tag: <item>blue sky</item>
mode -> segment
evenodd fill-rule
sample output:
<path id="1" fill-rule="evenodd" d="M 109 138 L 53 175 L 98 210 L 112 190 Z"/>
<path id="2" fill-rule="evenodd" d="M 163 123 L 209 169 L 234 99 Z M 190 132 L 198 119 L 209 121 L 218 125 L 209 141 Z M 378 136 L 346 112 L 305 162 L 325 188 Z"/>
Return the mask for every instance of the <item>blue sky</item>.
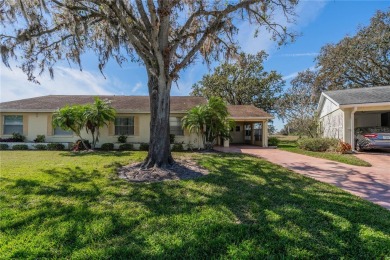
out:
<path id="1" fill-rule="evenodd" d="M 276 43 L 269 40 L 269 34 L 260 34 L 258 38 L 253 38 L 254 30 L 246 24 L 240 24 L 240 31 L 237 37 L 243 51 L 250 53 L 255 53 L 264 49 L 270 56 L 265 63 L 265 70 L 275 70 L 282 74 L 288 83 L 300 71 L 314 67 L 314 59 L 321 47 L 328 43 L 336 43 L 347 35 L 354 35 L 359 25 L 368 25 L 370 19 L 377 10 L 387 10 L 390 6 L 390 0 L 351 1 L 343 0 L 321 1 L 311 0 L 313 1 L 301 1 L 297 9 L 298 16 L 294 25 L 287 25 L 293 30 L 301 34 L 295 42 L 278 48 Z M 27 81 L 26 77 L 15 65 L 11 71 L 0 64 L 0 102 L 45 95 L 64 94 L 73 94 L 96 95 L 103 94 L 126 95 L 147 95 L 147 79 L 145 69 L 136 64 L 131 63 L 125 64 L 121 68 L 113 62 L 109 63 L 105 71 L 105 79 L 98 70 L 95 57 L 91 54 L 84 56 L 83 70 L 81 73 L 76 65 L 59 64 L 55 69 L 55 76 L 54 80 L 49 79 L 48 75 L 43 75 L 40 79 L 41 85 L 33 84 Z M 188 95 L 191 90 L 191 86 L 210 70 L 206 65 L 199 61 L 181 73 L 180 78 L 177 85 L 173 85 L 171 95 Z M 283 126 L 283 122 L 275 119 L 275 126 L 279 129 Z"/>

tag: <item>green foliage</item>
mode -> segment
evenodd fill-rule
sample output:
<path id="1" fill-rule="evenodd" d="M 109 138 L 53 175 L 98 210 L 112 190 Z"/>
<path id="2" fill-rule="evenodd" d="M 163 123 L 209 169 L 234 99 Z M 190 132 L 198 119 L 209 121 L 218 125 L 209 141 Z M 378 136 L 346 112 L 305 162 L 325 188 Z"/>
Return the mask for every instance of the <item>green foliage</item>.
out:
<path id="1" fill-rule="evenodd" d="M 106 151 L 110 151 L 114 150 L 114 144 L 112 143 L 105 143 L 101 145 L 100 149 Z"/>
<path id="2" fill-rule="evenodd" d="M 14 150 L 28 150 L 28 145 L 23 144 L 19 144 L 17 145 L 13 145 L 12 148 Z"/>
<path id="3" fill-rule="evenodd" d="M 89 104 L 84 106 L 84 111 L 83 115 L 85 122 L 85 128 L 87 132 L 91 132 L 92 136 L 92 147 L 93 149 L 98 141 L 99 143 L 100 128 L 107 124 L 108 127 L 108 123 L 115 120 L 116 111 L 111 105 L 109 100 L 102 100 L 96 96 L 93 104 Z"/>
<path id="4" fill-rule="evenodd" d="M 337 139 L 329 138 L 305 138 L 298 140 L 298 147 L 305 150 L 317 152 L 324 152 L 332 148 L 333 147 L 337 147 L 339 141 Z"/>
<path id="5" fill-rule="evenodd" d="M 33 146 L 35 147 L 34 148 L 37 150 L 47 150 L 47 145 L 43 144 L 37 144 Z"/>
<path id="6" fill-rule="evenodd" d="M 65 149 L 65 146 L 63 144 L 59 143 L 49 143 L 47 146 L 47 150 L 53 150 L 51 151 L 58 150 L 60 151 Z"/>
<path id="7" fill-rule="evenodd" d="M 269 137 L 268 140 L 268 145 L 271 146 L 278 146 L 278 145 L 280 142 L 280 140 L 276 137 Z"/>
<path id="8" fill-rule="evenodd" d="M 41 143 L 45 142 L 45 135 L 37 135 L 36 139 L 34 139 L 34 142 L 37 143 Z"/>
<path id="9" fill-rule="evenodd" d="M 169 135 L 170 139 L 170 144 L 173 144 L 175 141 L 175 134 L 171 134 Z"/>
<path id="10" fill-rule="evenodd" d="M 118 142 L 121 143 L 126 143 L 128 136 L 124 135 L 120 135 L 119 137 L 118 135 Z"/>
<path id="11" fill-rule="evenodd" d="M 141 143 L 139 149 L 141 151 L 148 151 L 149 149 L 149 143 Z"/>
<path id="12" fill-rule="evenodd" d="M 24 142 L 26 138 L 25 136 L 19 133 L 14 132 L 12 135 L 13 142 Z"/>
<path id="13" fill-rule="evenodd" d="M 9 149 L 9 145 L 7 144 L 0 144 L 0 150 L 5 150 Z"/>
<path id="14" fill-rule="evenodd" d="M 335 187 L 303 176 L 258 158 L 233 154 L 186 154 L 183 158 L 192 158 L 210 171 L 208 175 L 192 181 L 180 180 L 152 184 L 142 183 L 130 183 L 117 178 L 116 170 L 118 166 L 142 161 L 146 152 L 90 153 L 7 151 L 1 152 L 1 195 L 0 204 L 3 235 L 0 241 L 0 255 L 5 259 L 22 258 L 75 259 L 233 259 L 337 259 L 347 257 L 351 259 L 387 259 L 390 255 L 390 211 Z"/>
<path id="15" fill-rule="evenodd" d="M 171 150 L 177 152 L 184 151 L 184 148 L 182 143 L 177 143 L 173 144 L 173 145 Z"/>
<path id="16" fill-rule="evenodd" d="M 226 62 L 215 68 L 213 73 L 203 76 L 202 80 L 192 86 L 193 90 L 191 95 L 199 96 L 203 96 L 209 99 L 212 97 L 219 97 L 231 105 L 247 105 L 252 104 L 266 111 L 272 111 L 278 97 L 281 92 L 285 82 L 282 80 L 282 75 L 274 71 L 268 72 L 264 70 L 263 62 L 268 56 L 263 50 L 256 55 L 241 53 L 235 60 L 235 62 Z"/>
<path id="17" fill-rule="evenodd" d="M 85 119 L 84 114 L 85 110 L 85 106 L 79 105 L 77 105 L 69 106 L 68 105 L 62 108 L 61 108 L 53 114 L 53 119 L 52 123 L 54 127 L 60 127 L 65 130 L 70 130 L 74 132 L 81 139 L 80 133 L 85 124 Z"/>
<path id="18" fill-rule="evenodd" d="M 206 105 L 199 105 L 188 111 L 188 113 L 183 117 L 182 121 L 183 127 L 187 128 L 191 132 L 195 132 L 200 137 L 201 137 L 206 149 L 212 149 L 218 137 L 219 138 L 230 139 L 230 128 L 233 127 L 233 121 L 228 119 L 229 113 L 228 113 L 226 105 L 222 99 L 218 97 L 211 97 Z"/>
<path id="19" fill-rule="evenodd" d="M 133 150 L 133 144 L 128 143 L 124 143 L 124 144 L 119 145 L 119 150 L 124 151 L 129 151 Z"/>

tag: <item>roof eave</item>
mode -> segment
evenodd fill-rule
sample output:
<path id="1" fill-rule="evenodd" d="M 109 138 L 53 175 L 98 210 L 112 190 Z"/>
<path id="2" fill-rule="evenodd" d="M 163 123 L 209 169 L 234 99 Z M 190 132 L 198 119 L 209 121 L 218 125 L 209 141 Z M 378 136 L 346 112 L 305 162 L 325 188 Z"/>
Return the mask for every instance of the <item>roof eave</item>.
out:
<path id="1" fill-rule="evenodd" d="M 390 106 L 390 102 L 381 102 L 377 103 L 366 103 L 356 104 L 352 104 L 340 105 L 339 107 L 343 109 L 344 108 L 348 108 L 361 107 L 365 107 L 369 106 L 373 107 L 380 106 Z"/>

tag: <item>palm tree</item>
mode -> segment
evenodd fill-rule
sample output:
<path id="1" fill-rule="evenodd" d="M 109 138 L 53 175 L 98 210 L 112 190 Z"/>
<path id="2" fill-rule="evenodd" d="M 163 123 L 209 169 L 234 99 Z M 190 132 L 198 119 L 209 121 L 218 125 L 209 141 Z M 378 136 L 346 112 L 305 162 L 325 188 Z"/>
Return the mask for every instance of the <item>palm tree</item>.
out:
<path id="1" fill-rule="evenodd" d="M 90 131 L 92 135 L 92 148 L 95 148 L 96 143 L 99 142 L 100 133 L 99 129 L 105 125 L 108 126 L 108 122 L 116 120 L 115 119 L 116 112 L 115 109 L 111 107 L 109 100 L 102 100 L 96 96 L 94 103 L 86 105 L 84 113 L 85 122 L 85 126 L 87 133 Z"/>
<path id="2" fill-rule="evenodd" d="M 217 138 L 221 137 L 225 139 L 230 139 L 230 129 L 232 126 L 233 122 L 228 119 L 229 114 L 226 106 L 222 99 L 215 97 L 211 97 L 207 105 L 201 105 L 197 106 L 189 111 L 185 117 L 183 117 L 182 122 L 183 128 L 187 128 L 191 132 L 195 132 L 201 139 L 206 149 L 212 149 L 214 145 Z"/>
<path id="3" fill-rule="evenodd" d="M 85 107 L 80 105 L 68 106 L 68 105 L 64 107 L 55 112 L 53 115 L 52 125 L 55 127 L 60 127 L 65 130 L 70 130 L 74 132 L 80 139 L 84 146 L 85 147 L 87 147 L 84 142 L 82 137 L 81 136 L 81 131 L 85 124 L 85 119 L 83 115 L 85 110 Z"/>

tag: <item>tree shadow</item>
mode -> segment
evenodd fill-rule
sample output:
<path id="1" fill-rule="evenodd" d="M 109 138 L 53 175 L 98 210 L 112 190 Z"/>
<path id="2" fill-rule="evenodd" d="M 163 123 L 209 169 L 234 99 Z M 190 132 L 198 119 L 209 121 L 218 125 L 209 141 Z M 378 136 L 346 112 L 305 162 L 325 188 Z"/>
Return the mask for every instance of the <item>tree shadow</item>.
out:
<path id="1" fill-rule="evenodd" d="M 33 249 L 34 242 L 25 239 L 25 245 L 13 249 L 9 257 L 18 258 L 30 257 L 37 258 L 172 258 L 247 258 L 278 257 L 323 258 L 346 257 L 353 258 L 390 256 L 390 248 L 385 246 L 390 242 L 390 213 L 386 210 L 326 184 L 320 183 L 259 159 L 241 155 L 217 154 L 201 156 L 200 163 L 210 170 L 210 174 L 197 179 L 146 184 L 132 184 L 114 177 L 115 163 L 106 166 L 107 172 L 97 171 L 86 171 L 81 167 L 57 169 L 43 169 L 40 173 L 54 178 L 56 182 L 48 183 L 24 179 L 2 179 L 9 193 L 0 195 L 10 198 L 11 194 L 15 195 L 15 207 L 20 211 L 24 210 L 23 214 L 11 214 L 1 223 L 1 231 L 13 237 L 7 239 L 20 239 L 26 230 L 38 235 L 32 241 L 51 241 L 50 245 L 39 245 L 46 250 Z"/>

